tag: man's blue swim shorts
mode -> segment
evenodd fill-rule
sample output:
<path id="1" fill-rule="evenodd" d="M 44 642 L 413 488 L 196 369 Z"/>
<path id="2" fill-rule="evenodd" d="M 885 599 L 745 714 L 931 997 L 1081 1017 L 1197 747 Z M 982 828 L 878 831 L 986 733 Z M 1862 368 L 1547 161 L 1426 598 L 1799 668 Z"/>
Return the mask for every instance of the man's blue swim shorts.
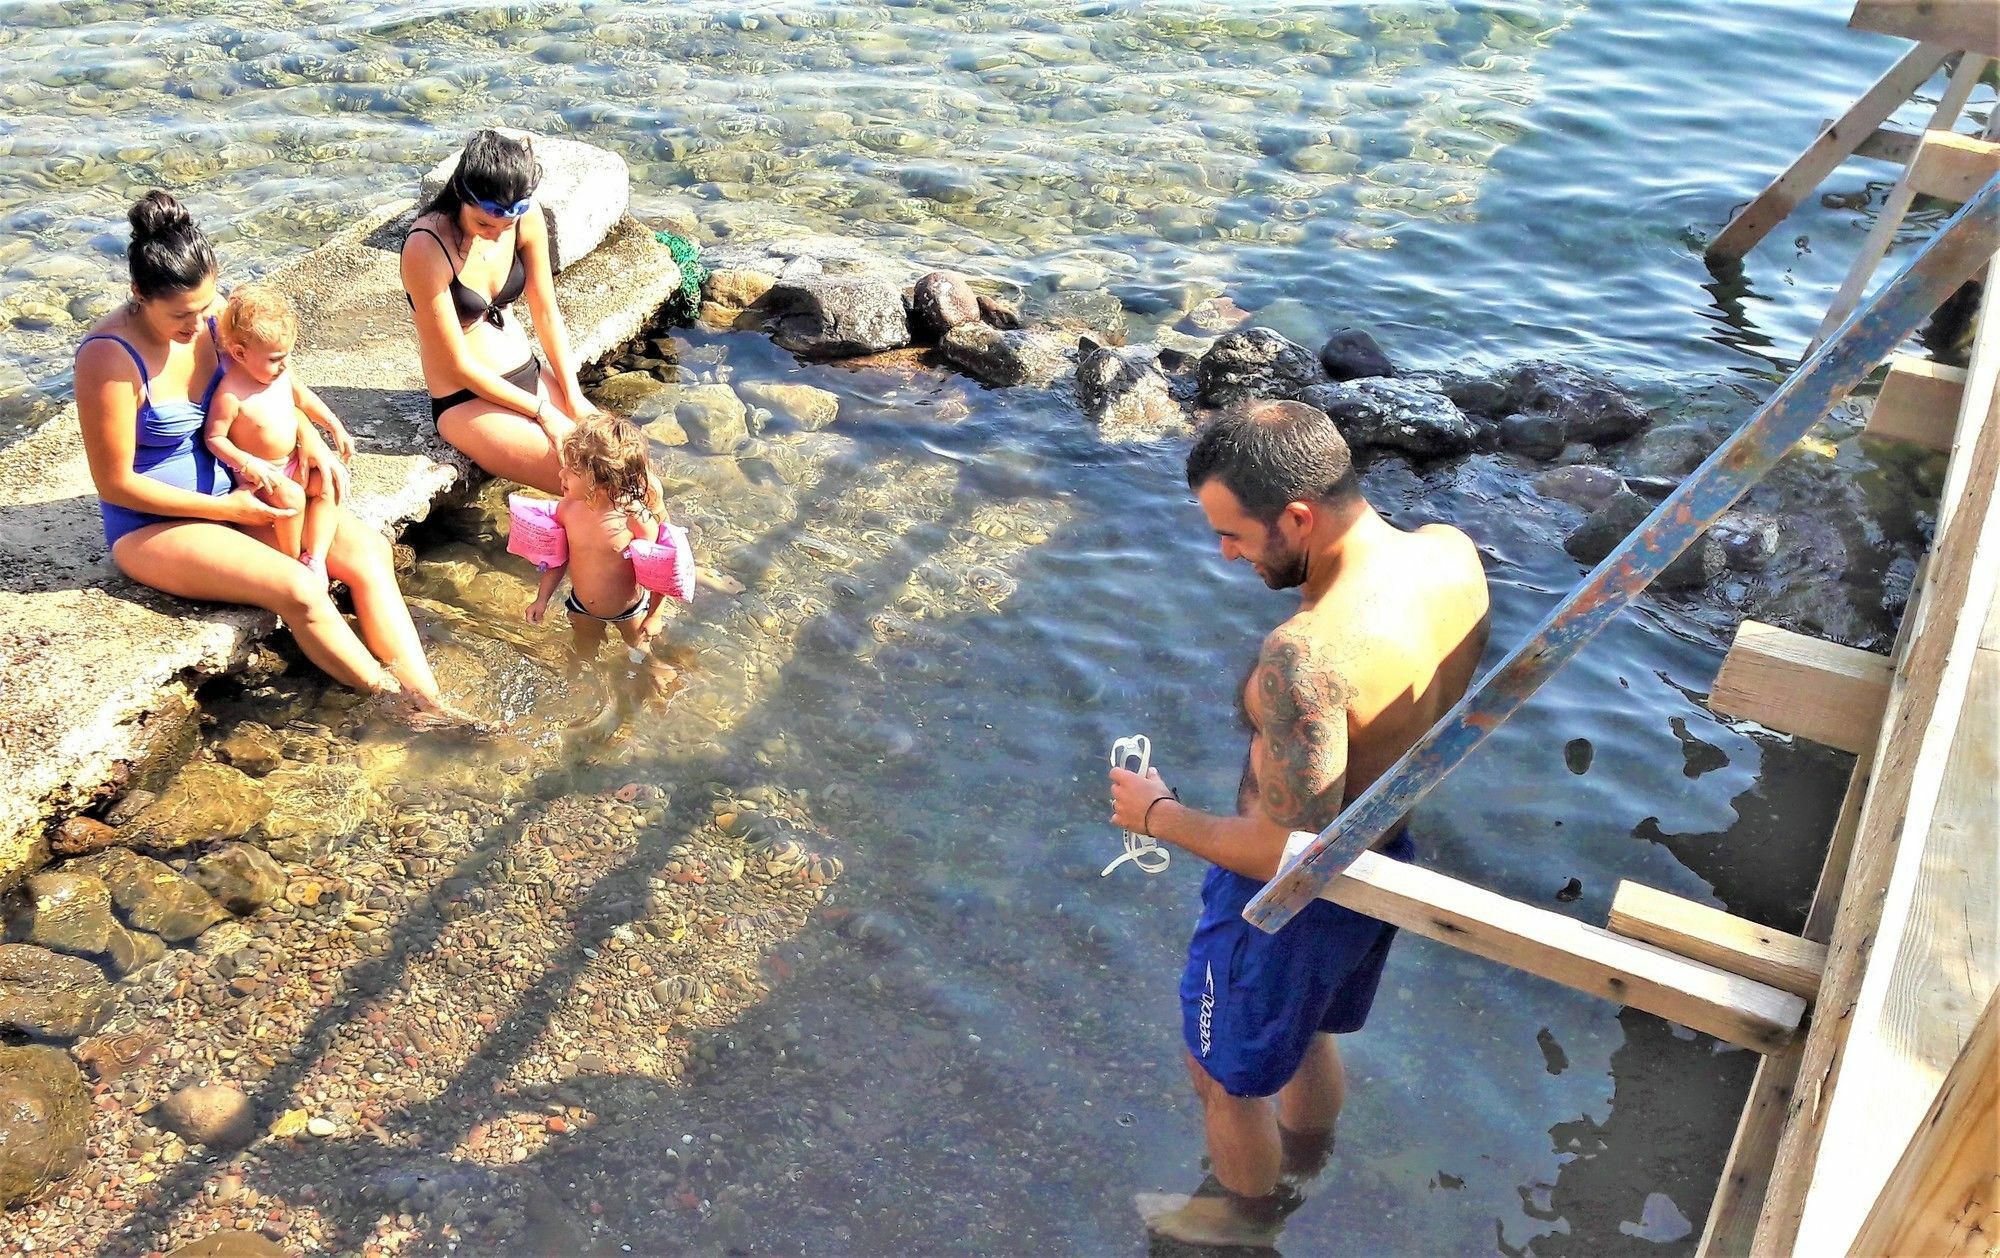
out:
<path id="1" fill-rule="evenodd" d="M 1188 962 L 1180 983 L 1185 1045 L 1203 1069 L 1232 1096 L 1259 1097 L 1275 1094 L 1297 1071 L 1316 1032 L 1347 1033 L 1361 1029 L 1369 1014 L 1396 930 L 1386 923 L 1321 899 L 1311 904 L 1274 935 L 1244 921 L 1241 910 L 1264 884 L 1217 866 L 1208 871 L 1202 889 L 1203 910 L 1189 945 Z M 1376 850 L 1397 860 L 1412 861 L 1415 848 L 1406 830 Z"/>

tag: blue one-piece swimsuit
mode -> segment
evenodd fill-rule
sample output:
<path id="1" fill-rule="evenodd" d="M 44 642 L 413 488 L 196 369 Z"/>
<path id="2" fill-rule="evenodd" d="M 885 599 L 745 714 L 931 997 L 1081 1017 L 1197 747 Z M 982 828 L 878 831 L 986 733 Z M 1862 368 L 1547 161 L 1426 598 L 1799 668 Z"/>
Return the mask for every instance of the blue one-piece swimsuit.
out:
<path id="1" fill-rule="evenodd" d="M 87 336 L 79 346 L 98 340 L 111 340 L 125 349 L 139 370 L 142 383 L 142 402 L 138 409 L 133 464 L 134 471 L 178 488 L 212 496 L 226 495 L 236 487 L 231 473 L 213 457 L 202 438 L 206 414 L 224 373 L 218 346 L 216 368 L 199 401 L 162 402 L 156 405 L 150 394 L 150 377 L 143 357 L 127 340 L 107 332 Z M 136 529 L 175 518 L 137 511 L 101 501 L 100 510 L 108 546 Z M 208 321 L 212 344 L 216 338 L 215 320 Z"/>

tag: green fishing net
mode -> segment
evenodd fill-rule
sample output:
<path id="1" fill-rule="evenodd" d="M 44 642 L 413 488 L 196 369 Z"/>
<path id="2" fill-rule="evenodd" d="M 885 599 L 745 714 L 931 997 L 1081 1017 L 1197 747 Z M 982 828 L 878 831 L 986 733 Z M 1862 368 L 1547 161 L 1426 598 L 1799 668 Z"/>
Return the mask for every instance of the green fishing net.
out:
<path id="1" fill-rule="evenodd" d="M 655 231 L 656 240 L 667 247 L 680 268 L 681 282 L 679 290 L 666 304 L 665 309 L 673 321 L 680 324 L 691 323 L 699 310 L 703 284 L 709 272 L 699 262 L 699 249 L 686 239 L 667 231 Z"/>

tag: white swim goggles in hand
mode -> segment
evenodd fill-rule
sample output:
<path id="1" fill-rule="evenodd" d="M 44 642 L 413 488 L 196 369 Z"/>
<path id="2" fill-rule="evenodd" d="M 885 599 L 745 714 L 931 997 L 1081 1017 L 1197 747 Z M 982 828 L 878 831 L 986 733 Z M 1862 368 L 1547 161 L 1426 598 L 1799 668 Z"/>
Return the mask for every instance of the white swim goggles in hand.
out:
<path id="1" fill-rule="evenodd" d="M 1146 874 L 1157 874 L 1167 870 L 1172 854 L 1147 834 L 1124 830 L 1123 835 L 1124 851 L 1101 871 L 1100 877 L 1107 876 L 1120 865 L 1129 861 Z M 1111 747 L 1110 762 L 1113 767 L 1125 768 L 1144 777 L 1150 765 L 1150 739 L 1143 735 L 1132 735 L 1115 741 Z"/>

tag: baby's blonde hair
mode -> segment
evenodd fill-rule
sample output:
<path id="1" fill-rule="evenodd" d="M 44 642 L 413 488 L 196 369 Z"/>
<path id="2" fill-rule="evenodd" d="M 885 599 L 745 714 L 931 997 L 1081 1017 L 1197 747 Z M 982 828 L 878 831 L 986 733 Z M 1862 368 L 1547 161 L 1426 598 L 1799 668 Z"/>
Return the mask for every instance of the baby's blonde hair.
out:
<path id="1" fill-rule="evenodd" d="M 272 347 L 287 345 L 296 339 L 298 325 L 292 306 L 283 293 L 266 284 L 250 283 L 233 290 L 221 321 L 221 335 L 226 342 L 241 348 L 253 344 Z"/>
<path id="2" fill-rule="evenodd" d="M 646 439 L 636 426 L 616 416 L 601 412 L 577 423 L 561 444 L 560 456 L 563 467 L 599 491 L 613 504 L 627 511 L 657 511 L 659 507 Z"/>

